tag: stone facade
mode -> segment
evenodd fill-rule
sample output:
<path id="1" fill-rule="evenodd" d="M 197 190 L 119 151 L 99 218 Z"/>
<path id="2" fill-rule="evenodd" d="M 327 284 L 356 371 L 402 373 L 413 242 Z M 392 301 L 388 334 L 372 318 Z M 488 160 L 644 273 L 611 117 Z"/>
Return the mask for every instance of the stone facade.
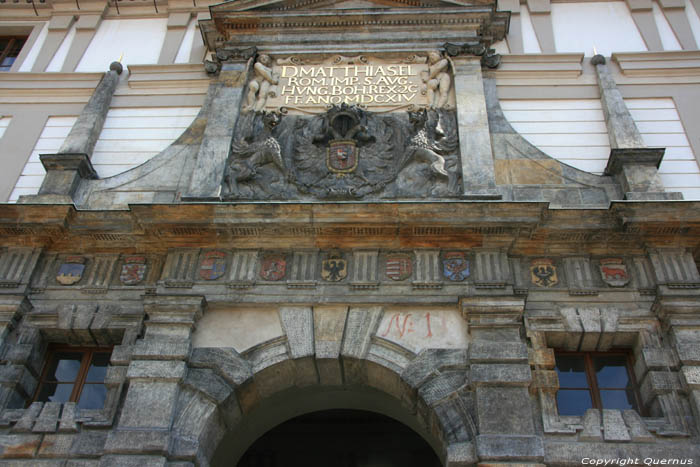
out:
<path id="1" fill-rule="evenodd" d="M 580 465 L 587 458 L 675 459 L 700 463 L 700 276 L 693 256 L 700 246 L 700 205 L 665 191 L 656 171 L 665 150 L 645 147 L 602 56 L 593 59 L 613 152 L 605 175 L 597 176 L 567 167 L 527 143 L 502 116 L 492 70 L 500 61 L 490 46 L 507 32 L 510 16 L 491 3 L 403 2 L 395 8 L 337 9 L 335 21 L 310 20 L 301 4 L 253 2 L 218 4 L 200 27 L 214 59 L 205 64 L 212 78 L 204 107 L 186 132 L 166 150 L 139 168 L 109 179 L 97 179 L 89 160 L 122 67 L 116 62 L 105 75 L 60 151 L 41 157 L 48 174 L 39 193 L 0 208 L 0 464 L 56 466 L 219 466 L 240 458 L 251 443 L 271 427 L 303 412 L 332 408 L 360 408 L 390 415 L 416 430 L 432 446 L 445 466 L 492 465 Z M 321 66 L 329 61 L 339 67 L 407 66 L 415 60 L 428 73 L 420 103 L 388 110 L 349 104 L 302 110 L 276 105 L 268 87 L 276 67 Z M 629 348 L 644 410 L 589 409 L 582 417 L 558 414 L 554 350 L 590 352 Z M 103 409 L 80 409 L 75 403 L 33 402 L 48 345 L 113 346 Z M 422 33 L 408 39 L 397 24 L 407 24 Z M 343 28 L 342 41 L 327 42 L 337 27 Z"/>

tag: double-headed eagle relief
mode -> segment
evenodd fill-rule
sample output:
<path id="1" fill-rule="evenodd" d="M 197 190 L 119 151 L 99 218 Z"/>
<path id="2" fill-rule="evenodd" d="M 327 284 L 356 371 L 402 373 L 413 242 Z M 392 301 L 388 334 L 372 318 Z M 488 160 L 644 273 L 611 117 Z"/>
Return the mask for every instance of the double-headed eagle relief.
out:
<path id="1" fill-rule="evenodd" d="M 437 50 L 424 56 L 416 55 L 393 62 L 369 59 L 365 57 L 337 57 L 318 63 L 305 63 L 294 57 L 275 60 L 268 55 L 260 55 L 250 61 L 249 81 L 243 97 L 240 116 L 235 130 L 223 183 L 222 198 L 231 200 L 280 199 L 386 199 L 399 198 L 456 197 L 460 195 L 461 169 L 450 60 Z"/>

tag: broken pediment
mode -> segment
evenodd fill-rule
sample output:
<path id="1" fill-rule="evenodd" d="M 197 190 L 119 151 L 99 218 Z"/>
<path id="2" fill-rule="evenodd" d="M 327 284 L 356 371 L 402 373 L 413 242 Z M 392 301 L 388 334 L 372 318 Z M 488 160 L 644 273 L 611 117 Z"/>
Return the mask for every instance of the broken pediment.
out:
<path id="1" fill-rule="evenodd" d="M 498 12 L 496 2 L 428 0 L 263 0 L 238 0 L 211 6 L 211 20 L 199 21 L 207 47 L 212 51 L 225 47 L 257 47 L 262 50 L 283 47 L 317 52 L 322 50 L 331 52 L 352 49 L 367 51 L 369 46 L 386 50 L 421 49 L 433 48 L 446 42 L 477 42 L 487 46 L 504 38 L 509 26 L 510 12 Z M 396 42 L 397 33 L 404 37 Z M 404 39 L 408 33 L 410 40 Z"/>

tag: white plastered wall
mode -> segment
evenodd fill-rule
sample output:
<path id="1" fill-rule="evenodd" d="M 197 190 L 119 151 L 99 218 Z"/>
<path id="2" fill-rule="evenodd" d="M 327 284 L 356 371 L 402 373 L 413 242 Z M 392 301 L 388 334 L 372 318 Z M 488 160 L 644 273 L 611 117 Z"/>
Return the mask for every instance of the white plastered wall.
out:
<path id="1" fill-rule="evenodd" d="M 635 52 L 648 50 L 625 2 L 619 2 L 561 3 L 552 3 L 551 8 L 552 22 L 556 51 L 562 53 L 582 53 L 591 57 L 595 46 L 596 52 L 605 56 L 609 56 L 614 52 Z"/>
<path id="2" fill-rule="evenodd" d="M 89 46 L 78 65 L 75 71 L 80 72 L 103 71 L 108 69 L 110 64 L 122 57 L 122 63 L 126 65 L 133 64 L 156 64 L 167 32 L 167 18 L 152 18 L 150 19 L 126 19 L 103 20 Z"/>
<path id="3" fill-rule="evenodd" d="M 601 104 L 598 99 L 569 99 L 565 100 L 500 100 L 506 117 L 514 128 L 528 141 L 550 156 L 578 169 L 601 175 L 606 166 L 610 151 L 609 141 Z M 668 98 L 651 99 L 626 99 L 625 101 L 646 145 L 650 147 L 665 147 L 666 151 L 659 172 L 667 191 L 681 191 L 686 199 L 700 199 L 700 171 L 672 99 Z"/>
<path id="4" fill-rule="evenodd" d="M 199 107 L 164 107 L 160 108 L 133 108 L 113 109 L 109 111 L 102 131 L 95 147 L 91 161 L 98 175 L 103 178 L 112 176 L 138 166 L 157 154 L 178 138 L 190 124 L 199 111 Z M 39 159 L 40 154 L 56 153 L 78 117 L 50 117 L 26 164 L 10 197 L 9 202 L 16 202 L 19 196 L 37 194 L 46 173 Z"/>

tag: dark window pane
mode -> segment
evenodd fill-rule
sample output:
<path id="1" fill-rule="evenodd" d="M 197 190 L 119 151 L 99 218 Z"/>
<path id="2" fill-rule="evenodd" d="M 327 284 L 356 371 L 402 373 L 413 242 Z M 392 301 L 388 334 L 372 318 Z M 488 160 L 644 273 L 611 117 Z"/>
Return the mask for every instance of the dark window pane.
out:
<path id="1" fill-rule="evenodd" d="M 54 354 L 51 364 L 47 371 L 46 380 L 49 381 L 70 382 L 74 382 L 79 372 L 83 354 L 78 352 L 62 352 Z"/>
<path id="2" fill-rule="evenodd" d="M 627 360 L 626 356 L 621 355 L 619 356 L 607 356 L 603 357 L 599 356 L 593 357 L 594 370 L 596 373 L 598 384 L 600 388 L 623 388 L 627 387 L 629 380 L 627 369 Z"/>
<path id="3" fill-rule="evenodd" d="M 73 384 L 67 384 L 45 383 L 42 387 L 38 397 L 37 396 L 37 401 L 44 402 L 68 402 L 73 388 Z"/>
<path id="4" fill-rule="evenodd" d="M 559 390 L 557 393 L 557 401 L 558 411 L 560 415 L 583 415 L 587 409 L 592 408 L 592 402 L 589 390 Z"/>
<path id="5" fill-rule="evenodd" d="M 636 409 L 635 405 L 633 402 L 634 398 L 624 390 L 600 390 L 602 404 L 604 409 L 618 409 L 622 410 L 627 409 Z"/>
<path id="6" fill-rule="evenodd" d="M 92 357 L 92 361 L 86 377 L 86 382 L 103 382 L 105 377 L 110 358 L 110 353 L 94 353 Z"/>
<path id="7" fill-rule="evenodd" d="M 556 355 L 556 369 L 559 379 L 560 387 L 581 388 L 587 388 L 588 386 L 585 370 L 584 360 L 583 356 L 569 355 Z"/>
<path id="8" fill-rule="evenodd" d="M 84 384 L 79 401 L 77 406 L 83 409 L 99 409 L 103 408 L 107 391 L 105 385 L 101 384 Z"/>

